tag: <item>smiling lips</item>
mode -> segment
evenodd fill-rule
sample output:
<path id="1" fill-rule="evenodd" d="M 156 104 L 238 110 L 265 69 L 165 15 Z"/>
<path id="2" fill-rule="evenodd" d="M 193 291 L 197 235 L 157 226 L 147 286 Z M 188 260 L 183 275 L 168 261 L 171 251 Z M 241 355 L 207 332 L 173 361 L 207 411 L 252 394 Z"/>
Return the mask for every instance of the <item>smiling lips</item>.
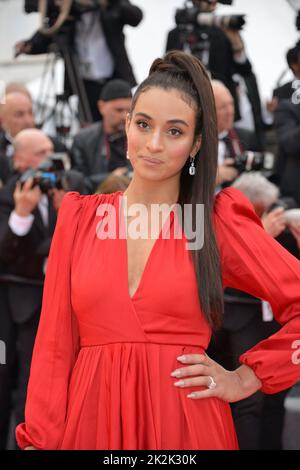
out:
<path id="1" fill-rule="evenodd" d="M 162 162 L 161 160 L 154 158 L 146 157 L 142 157 L 143 160 L 147 163 L 153 165 L 161 164 Z"/>

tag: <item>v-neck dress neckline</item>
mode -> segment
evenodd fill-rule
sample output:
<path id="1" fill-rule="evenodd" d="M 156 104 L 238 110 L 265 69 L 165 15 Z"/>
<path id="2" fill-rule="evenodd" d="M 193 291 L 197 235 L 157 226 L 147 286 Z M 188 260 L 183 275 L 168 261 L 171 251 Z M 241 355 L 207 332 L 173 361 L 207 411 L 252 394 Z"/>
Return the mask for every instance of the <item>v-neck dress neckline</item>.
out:
<path id="1" fill-rule="evenodd" d="M 163 224 L 158 236 L 155 241 L 148 256 L 141 276 L 137 287 L 132 295 L 130 295 L 129 288 L 128 258 L 128 253 L 127 236 L 122 237 L 124 244 L 125 274 L 127 295 L 128 295 L 130 301 L 133 302 L 139 294 L 142 289 L 147 277 L 147 273 L 149 269 L 153 257 L 155 257 L 155 252 L 164 232 L 169 224 L 170 230 L 170 234 L 172 233 L 172 229 L 174 216 L 173 208 L 166 218 L 165 222 Z M 118 217 L 119 222 L 121 226 L 122 233 L 126 235 L 125 226 L 125 222 L 124 209 L 122 206 L 124 196 L 124 192 L 120 190 L 118 197 L 117 209 Z"/>

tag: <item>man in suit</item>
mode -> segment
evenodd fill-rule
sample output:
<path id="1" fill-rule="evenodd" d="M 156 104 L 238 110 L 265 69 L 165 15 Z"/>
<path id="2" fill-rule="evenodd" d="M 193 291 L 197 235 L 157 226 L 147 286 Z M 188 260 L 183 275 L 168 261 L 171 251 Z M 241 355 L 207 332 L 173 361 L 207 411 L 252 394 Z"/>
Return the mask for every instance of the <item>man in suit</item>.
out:
<path id="1" fill-rule="evenodd" d="M 279 103 L 283 100 L 291 100 L 294 94 L 299 98 L 299 93 L 296 92 L 296 89 L 299 88 L 300 72 L 300 41 L 298 41 L 294 47 L 287 51 L 286 58 L 289 68 L 292 72 L 294 76 L 294 79 L 278 87 L 273 90 L 273 95 L 272 100 L 267 103 L 267 109 L 271 114 L 275 113 L 278 107 Z"/>
<path id="2" fill-rule="evenodd" d="M 1 124 L 2 128 L 0 132 L 0 186 L 6 183 L 13 174 L 14 168 L 13 158 L 14 154 L 14 149 L 13 142 L 16 135 L 21 131 L 25 129 L 35 128 L 35 120 L 33 112 L 32 102 L 30 94 L 14 87 L 12 90 L 9 86 L 4 98 L 4 104 L 1 105 L 0 112 Z M 55 138 L 51 138 L 54 147 L 54 151 L 59 152 L 65 152 L 65 146 Z"/>
<path id="3" fill-rule="evenodd" d="M 19 91 L 14 91 L 5 94 L 4 100 L 4 104 L 1 105 L 0 112 L 1 119 L 0 146 L 0 156 L 5 156 L 8 158 L 12 157 L 13 153 L 13 139 L 21 130 L 35 127 L 35 123 L 32 106 L 32 101 L 30 95 L 24 93 Z"/>
<path id="4" fill-rule="evenodd" d="M 216 184 L 218 191 L 222 187 L 231 183 L 239 175 L 238 171 L 234 166 L 236 158 L 242 154 L 244 150 L 250 150 L 255 151 L 259 150 L 257 141 L 254 133 L 242 128 L 234 128 L 234 104 L 232 95 L 223 83 L 216 80 L 212 80 L 212 85 L 216 107 L 219 138 L 218 165 L 218 171 Z"/>
<path id="5" fill-rule="evenodd" d="M 126 158 L 127 144 L 125 132 L 125 121 L 126 115 L 130 110 L 132 97 L 130 84 L 123 80 L 115 79 L 107 83 L 103 88 L 99 99 L 97 103 L 100 111 L 103 116 L 103 120 L 88 127 L 80 131 L 74 138 L 71 154 L 73 168 L 82 173 L 85 177 L 86 187 L 90 193 L 94 192 L 101 183 L 106 179 L 109 174 L 122 176 L 132 169 L 129 159 Z"/>
<path id="6" fill-rule="evenodd" d="M 297 101 L 281 100 L 275 113 L 275 118 L 274 123 L 278 141 L 279 149 L 277 164 L 276 173 L 280 178 L 279 184 L 282 195 L 292 197 L 295 199 L 300 208 L 300 121 L 300 105 Z"/>
<path id="7" fill-rule="evenodd" d="M 95 9 L 84 12 L 77 17 L 75 21 L 67 25 L 62 32 L 64 42 L 69 44 L 70 50 L 74 52 L 79 63 L 79 75 L 83 81 L 94 122 L 100 119 L 99 111 L 96 105 L 97 100 L 105 83 L 113 78 L 120 78 L 135 86 L 136 82 L 132 68 L 129 61 L 125 45 L 124 26 L 129 25 L 135 27 L 141 22 L 143 15 L 141 9 L 133 5 L 127 0 L 100 0 L 97 4 Z M 22 41 L 16 45 L 17 53 L 38 54 L 47 52 L 52 40 L 59 42 L 59 38 L 47 37 L 38 32 L 28 41 Z"/>
<path id="8" fill-rule="evenodd" d="M 24 421 L 24 409 L 31 357 L 41 306 L 45 262 L 47 258 L 50 244 L 56 221 L 57 211 L 64 192 L 56 190 L 55 198 L 42 193 L 38 186 L 32 187 L 32 180 L 28 180 L 22 188 L 17 178 L 29 168 L 35 168 L 52 154 L 53 148 L 51 140 L 38 129 L 28 129 L 20 132 L 16 137 L 14 143 L 15 154 L 14 161 L 18 174 L 14 175 L 0 191 L 0 302 L 1 306 L 0 325 L 0 339 L 6 343 L 6 364 L 0 364 L 0 448 L 5 448 L 7 442 L 8 428 L 12 410 L 14 410 L 14 418 L 17 423 Z"/>
<path id="9" fill-rule="evenodd" d="M 252 75 L 252 67 L 247 57 L 242 39 L 239 32 L 226 28 L 222 28 L 215 26 L 199 26 L 195 25 L 194 32 L 190 34 L 188 42 L 178 26 L 169 32 L 167 40 L 166 51 L 174 49 L 184 50 L 190 44 L 196 44 L 202 41 L 197 36 L 198 29 L 208 37 L 209 51 L 208 63 L 205 63 L 204 57 L 200 57 L 204 64 L 210 71 L 213 79 L 222 81 L 230 91 L 234 99 L 235 111 L 235 118 L 240 119 L 237 92 L 237 85 L 233 78 L 234 73 L 244 77 Z M 202 12 L 214 13 L 217 5 L 217 1 L 213 0 L 209 2 L 200 0 L 193 0 L 194 5 Z M 196 56 L 198 52 L 194 52 Z"/>
<path id="10" fill-rule="evenodd" d="M 277 99 L 279 103 L 281 100 L 290 100 L 296 89 L 293 86 L 295 80 L 300 80 L 300 40 L 294 47 L 288 50 L 286 57 L 287 62 L 290 69 L 294 75 L 295 79 L 286 83 L 278 88 L 274 89 L 273 95 Z"/>

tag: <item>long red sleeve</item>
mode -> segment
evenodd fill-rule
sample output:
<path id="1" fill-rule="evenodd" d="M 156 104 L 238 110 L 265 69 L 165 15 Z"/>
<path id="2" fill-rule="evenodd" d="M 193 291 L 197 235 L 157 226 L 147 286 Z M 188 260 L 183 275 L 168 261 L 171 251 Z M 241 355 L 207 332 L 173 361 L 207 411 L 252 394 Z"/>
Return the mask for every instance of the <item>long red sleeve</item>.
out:
<path id="1" fill-rule="evenodd" d="M 214 220 L 222 263 L 222 270 L 224 287 L 231 287 L 239 289 L 270 303 L 275 317 L 282 327 L 278 332 L 249 350 L 240 357 L 240 363 L 246 364 L 253 369 L 263 385 L 261 390 L 266 393 L 275 393 L 294 385 L 300 378 L 300 262 L 286 250 L 275 240 L 265 232 L 259 219 L 255 213 L 252 205 L 242 192 L 234 188 L 227 188 L 216 195 Z"/>
<path id="2" fill-rule="evenodd" d="M 32 358 L 25 413 L 25 422 L 16 427 L 16 437 L 18 444 L 22 449 L 30 445 L 40 449 L 56 449 L 59 445 L 63 433 L 67 402 L 68 386 L 70 375 L 77 356 L 79 345 L 77 323 L 72 311 L 70 295 L 70 262 L 73 242 L 77 229 L 82 203 L 82 196 L 73 192 L 65 195 L 59 214 L 49 256 L 45 281 L 41 315 Z"/>

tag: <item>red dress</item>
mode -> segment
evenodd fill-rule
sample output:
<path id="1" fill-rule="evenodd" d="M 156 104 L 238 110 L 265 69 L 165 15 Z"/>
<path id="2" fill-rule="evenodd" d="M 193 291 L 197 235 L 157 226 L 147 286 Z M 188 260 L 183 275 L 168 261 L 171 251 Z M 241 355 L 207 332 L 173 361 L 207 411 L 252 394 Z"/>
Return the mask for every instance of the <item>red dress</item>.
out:
<path id="1" fill-rule="evenodd" d="M 176 358 L 183 353 L 202 353 L 207 347 L 212 334 L 199 305 L 195 273 L 185 237 L 167 239 L 161 236 L 156 241 L 149 257 L 139 287 L 131 299 L 128 292 L 127 255 L 127 241 L 121 237 L 101 239 L 97 236 L 97 225 L 102 218 L 96 212 L 99 204 L 109 204 L 118 209 L 122 192 L 106 195 L 81 196 L 77 193 L 68 193 L 60 210 L 47 268 L 41 317 L 34 349 L 27 397 L 25 422 L 17 426 L 16 435 L 20 448 L 32 445 L 39 449 L 236 449 L 237 441 L 229 404 L 217 398 L 190 400 L 186 395 L 198 387 L 179 389 L 173 385 L 175 379 L 169 373 L 182 365 Z M 300 367 L 292 359 L 294 341 L 300 339 L 300 263 L 264 231 L 247 198 L 238 189 L 228 188 L 217 195 L 215 201 L 214 220 L 221 256 L 224 285 L 244 290 L 271 303 L 276 319 L 284 325 L 280 331 L 241 356 L 240 361 L 251 366 L 262 382 L 262 392 L 274 393 L 293 385 L 300 377 Z M 176 218 L 170 214 L 171 226 Z"/>

